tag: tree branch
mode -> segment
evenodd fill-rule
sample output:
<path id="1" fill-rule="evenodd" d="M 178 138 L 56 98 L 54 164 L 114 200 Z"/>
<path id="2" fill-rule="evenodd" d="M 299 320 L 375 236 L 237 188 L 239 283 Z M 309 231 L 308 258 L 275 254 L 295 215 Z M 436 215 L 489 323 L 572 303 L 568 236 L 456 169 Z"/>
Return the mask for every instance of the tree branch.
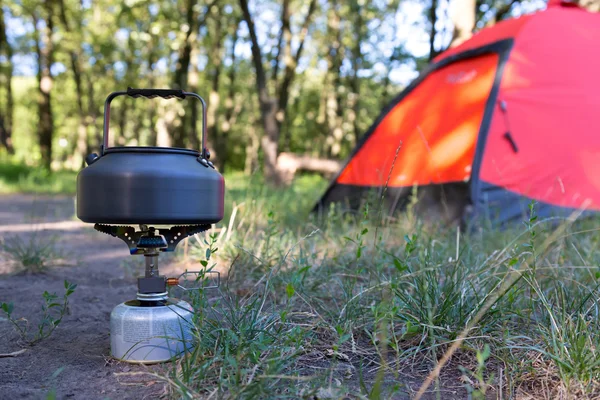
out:
<path id="1" fill-rule="evenodd" d="M 272 73 L 271 78 L 273 82 L 277 81 L 278 74 L 279 72 L 281 55 L 284 38 L 284 33 L 286 30 L 286 25 L 289 31 L 289 21 L 290 17 L 289 12 L 289 0 L 284 0 L 282 7 L 282 12 L 281 16 L 282 26 L 278 39 L 277 50 L 275 58 L 275 64 Z"/>
<path id="2" fill-rule="evenodd" d="M 268 103 L 270 100 L 266 85 L 266 77 L 262 62 L 263 59 L 260 47 L 258 43 L 255 26 L 248 8 L 248 0 L 239 0 L 243 15 L 249 31 L 252 46 L 251 48 L 256 75 L 258 90 L 259 88 L 259 98 L 261 102 Z"/>
<path id="3" fill-rule="evenodd" d="M 296 68 L 302 53 L 310 22 L 316 8 L 317 0 L 311 0 L 307 14 L 301 28 L 298 40 L 299 42 L 298 48 L 291 60 L 286 60 L 286 66 L 284 78 L 279 88 L 279 98 L 278 111 L 285 113 L 289 99 L 289 88 L 296 74 Z"/>
<path id="4" fill-rule="evenodd" d="M 513 5 L 520 2 L 520 0 L 511 0 L 509 3 L 505 4 L 497 10 L 494 18 L 494 23 L 503 19 L 511 10 Z"/>

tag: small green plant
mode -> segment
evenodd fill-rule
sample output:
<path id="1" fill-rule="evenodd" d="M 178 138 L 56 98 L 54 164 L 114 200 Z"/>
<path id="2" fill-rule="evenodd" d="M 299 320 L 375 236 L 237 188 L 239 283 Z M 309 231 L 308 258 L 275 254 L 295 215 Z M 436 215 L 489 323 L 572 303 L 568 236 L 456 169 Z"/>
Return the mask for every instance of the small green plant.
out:
<path id="1" fill-rule="evenodd" d="M 466 381 L 466 388 L 470 398 L 476 400 L 481 400 L 486 399 L 486 394 L 487 390 L 491 385 L 494 379 L 493 373 L 486 379 L 484 375 L 486 363 L 491 354 L 490 345 L 485 344 L 483 351 L 477 350 L 476 354 L 477 364 L 474 372 L 461 366 L 459 368 L 463 375 L 463 380 Z"/>
<path id="2" fill-rule="evenodd" d="M 49 294 L 46 290 L 43 294 L 44 303 L 42 306 L 42 317 L 37 326 L 37 330 L 33 334 L 30 330 L 30 325 L 28 320 L 22 317 L 18 318 L 13 317 L 14 305 L 12 302 L 8 303 L 1 303 L 0 308 L 6 315 L 8 320 L 11 322 L 23 341 L 30 345 L 32 345 L 44 339 L 49 337 L 61 322 L 64 316 L 68 312 L 69 298 L 75 291 L 77 285 L 64 280 L 65 293 L 60 301 L 56 293 Z"/>
<path id="3" fill-rule="evenodd" d="M 57 236 L 52 235 L 42 236 L 40 232 L 36 231 L 26 239 L 17 235 L 5 238 L 0 244 L 0 250 L 17 263 L 21 270 L 27 273 L 34 274 L 44 272 L 52 262 L 62 258 L 62 254 L 57 248 Z"/>
<path id="4" fill-rule="evenodd" d="M 53 383 L 52 387 L 48 393 L 46 395 L 46 399 L 44 400 L 56 400 L 57 396 L 56 391 L 56 382 L 57 378 L 60 374 L 65 368 L 65 366 L 61 366 L 63 367 L 58 368 L 51 376 L 50 378 Z"/>
<path id="5" fill-rule="evenodd" d="M 600 344 L 599 325 L 595 317 L 578 312 L 571 314 L 564 312 L 565 308 L 562 304 L 562 312 L 555 312 L 549 307 L 547 308 L 548 318 L 551 322 L 546 326 L 539 326 L 543 341 L 543 347 L 535 349 L 554 363 L 564 384 L 568 387 L 575 383 L 582 385 L 586 387 L 600 379 Z"/>
<path id="6" fill-rule="evenodd" d="M 538 218 L 535 207 L 536 203 L 533 201 L 528 205 L 529 213 L 529 217 L 524 223 L 527 229 L 529 236 L 528 242 L 522 245 L 531 253 L 531 272 L 534 276 L 536 270 L 538 255 L 536 252 L 536 241 L 537 233 L 535 229 L 536 222 Z"/>

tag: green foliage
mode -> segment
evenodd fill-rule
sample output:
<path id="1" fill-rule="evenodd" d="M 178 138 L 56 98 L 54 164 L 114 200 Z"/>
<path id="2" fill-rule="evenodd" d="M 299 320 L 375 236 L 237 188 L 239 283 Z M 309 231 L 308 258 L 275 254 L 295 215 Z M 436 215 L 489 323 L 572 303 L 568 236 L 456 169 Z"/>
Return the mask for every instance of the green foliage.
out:
<path id="1" fill-rule="evenodd" d="M 250 54 L 239 50 L 249 43 L 238 3 L 221 1 L 190 5 L 182 1 L 122 3 L 112 1 L 88 4 L 67 0 L 55 5 L 53 20 L 54 64 L 51 100 L 53 122 L 53 159 L 55 168 L 78 169 L 85 151 L 97 151 L 100 143 L 102 103 L 109 92 L 131 87 L 179 87 L 198 92 L 210 101 L 215 120 L 211 144 L 217 147 L 216 161 L 225 164 L 227 171 L 254 170 L 249 161 L 259 161 L 255 145 L 263 134 L 257 97 L 255 75 Z M 366 130 L 379 113 L 384 102 L 401 89 L 389 77 L 393 69 L 402 65 L 415 66 L 418 59 L 407 51 L 387 30 L 369 28 L 375 25 L 396 26 L 398 2 L 336 4 L 324 2 L 318 6 L 308 28 L 305 50 L 294 72 L 292 84 L 284 95 L 289 98 L 286 117 L 281 126 L 280 150 L 342 159 L 348 156 L 359 135 Z M 7 29 L 8 42 L 0 44 L 0 49 L 10 45 L 14 58 L 8 62 L 0 61 L 0 115 L 9 112 L 4 81 L 11 79 L 13 96 L 12 129 L 17 161 L 35 164 L 41 160 L 38 142 L 38 82 L 35 73 L 36 66 L 17 62 L 24 59 L 37 60 L 35 42 L 44 42 L 44 31 L 32 22 L 32 14 L 41 21 L 49 17 L 43 1 L 32 0 L 4 6 L 4 18 L 25 29 Z M 117 145 L 156 145 L 156 122 L 166 116 L 166 109 L 173 108 L 182 119 L 168 123 L 170 136 L 175 139 L 182 124 L 189 132 L 191 109 L 187 103 L 153 101 L 145 99 L 114 101 L 111 136 Z M 289 72 L 278 35 L 263 34 L 260 38 L 269 88 L 274 90 Z M 278 10 L 280 2 L 257 3 L 254 18 L 261 34 L 262 26 L 283 24 L 278 18 L 264 20 L 264 10 Z M 290 3 L 291 13 L 299 18 L 291 18 L 292 42 L 297 42 L 307 4 Z M 324 89 L 336 95 L 336 109 L 328 109 Z M 339 33 L 332 32 L 328 19 L 335 14 L 340 20 Z M 193 36 L 194 55 L 185 57 L 183 49 Z M 186 134 L 181 145 L 196 147 L 195 139 Z M 327 55 L 337 53 L 336 69 L 324 67 L 332 62 Z M 332 113 L 339 119 L 335 124 L 344 132 L 333 132 Z M 334 48 L 334 37 L 339 35 L 339 49 Z M 14 73 L 8 77 L 9 62 Z M 233 41 L 238 49 L 232 53 Z M 388 46 L 379 46 L 385 40 Z"/>
<path id="2" fill-rule="evenodd" d="M 59 368 L 52 374 L 50 378 L 53 382 L 53 386 L 47 394 L 45 400 L 56 400 L 57 396 L 56 393 L 56 389 L 54 385 L 57 379 L 60 374 L 65 368 L 65 366 Z"/>
<path id="3" fill-rule="evenodd" d="M 11 161 L 4 161 L 0 157 L 0 193 L 6 193 L 71 194 L 75 194 L 76 184 L 76 173 L 68 170 L 49 172 L 37 167 L 29 166 L 25 164 Z"/>
<path id="4" fill-rule="evenodd" d="M 552 321 L 549 326 L 538 326 L 542 334 L 543 344 L 538 350 L 554 362 L 557 367 L 563 381 L 568 385 L 574 383 L 580 383 L 587 386 L 600 379 L 600 354 L 598 350 L 600 348 L 599 325 L 591 316 L 581 313 L 568 313 L 564 310 L 547 315 Z"/>
<path id="5" fill-rule="evenodd" d="M 42 315 L 40 320 L 34 333 L 31 332 L 29 321 L 23 317 L 17 318 L 13 317 L 14 303 L 0 303 L 0 308 L 14 327 L 23 341 L 29 345 L 33 345 L 42 340 L 49 337 L 62 321 L 64 315 L 68 312 L 69 298 L 75 291 L 77 285 L 64 280 L 64 286 L 65 292 L 60 300 L 56 293 L 50 293 L 46 291 L 42 294 L 44 301 L 41 309 Z"/>
<path id="6" fill-rule="evenodd" d="M 195 398 L 208 391 L 201 382 L 210 381 L 217 382 L 217 389 L 231 398 L 251 398 L 270 397 L 280 389 L 269 377 L 279 375 L 289 367 L 299 353 L 308 333 L 295 327 L 289 328 L 284 325 L 286 311 L 276 313 L 264 308 L 268 291 L 242 299 L 236 299 L 226 296 L 217 303 L 208 302 L 206 290 L 201 289 L 191 292 L 191 301 L 194 311 L 194 345 L 178 366 L 170 372 L 169 380 L 175 393 L 183 398 Z M 211 235 L 209 241 L 203 241 L 206 246 L 205 259 L 200 261 L 207 273 L 215 266 L 207 264 L 218 250 L 215 246 L 217 235 Z M 201 273 L 197 280 L 205 280 L 206 275 Z M 293 294 L 293 289 L 288 292 L 288 300 Z"/>
<path id="7" fill-rule="evenodd" d="M 483 351 L 477 350 L 476 355 L 477 365 L 474 372 L 461 366 L 460 369 L 463 374 L 463 379 L 468 382 L 466 385 L 470 397 L 475 400 L 482 400 L 486 399 L 486 392 L 493 382 L 494 376 L 492 373 L 487 379 L 485 378 L 486 362 L 491 354 L 490 346 L 486 342 Z"/>
<path id="8" fill-rule="evenodd" d="M 11 1 L 3 6 L 1 16 L 4 20 L 0 46 L 0 114 L 13 139 L 16 161 L 35 165 L 40 163 L 39 113 L 46 97 L 39 95 L 41 85 L 36 74 L 40 62 L 51 56 L 54 66 L 48 83 L 53 126 L 52 141 L 53 170 L 79 169 L 86 154 L 98 150 L 101 144 L 103 102 L 108 93 L 129 87 L 171 87 L 197 91 L 209 101 L 211 146 L 216 150 L 216 162 L 226 172 L 244 170 L 248 174 L 255 170 L 262 156 L 259 149 L 263 131 L 252 54 L 247 50 L 250 40 L 239 3 L 224 0 L 194 3 L 179 1 L 126 2 L 110 0 L 87 2 L 65 0 L 48 7 L 42 0 Z M 431 9 L 442 4 L 425 2 L 422 8 L 405 7 L 397 0 L 370 2 L 359 1 L 341 2 L 317 1 L 312 18 L 305 23 L 309 2 L 289 2 L 289 13 L 281 13 L 282 2 L 270 0 L 251 3 L 252 20 L 257 29 L 267 89 L 276 104 L 285 98 L 287 105 L 277 116 L 281 126 L 277 150 L 344 159 L 385 106 L 415 74 L 426 66 L 430 54 L 414 53 L 414 43 L 406 40 L 402 21 L 411 21 L 411 37 L 426 38 L 432 34 L 438 50 L 448 45 L 450 37 L 438 27 L 447 25 L 449 16 Z M 119 99 L 113 103 L 110 137 L 116 145 L 157 145 L 157 126 L 165 127 L 178 147 L 198 147 L 198 138 L 192 134 L 192 119 L 196 120 L 199 132 L 199 120 L 188 102 L 165 102 L 142 99 Z M 477 9 L 460 10 L 475 15 L 478 27 L 511 16 L 515 2 L 486 0 L 477 3 Z M 302 57 L 290 63 L 290 58 L 302 46 Z M 53 55 L 41 56 L 52 42 Z M 47 34 L 48 19 L 52 19 L 53 33 Z M 173 122 L 167 109 L 172 109 L 178 117 Z M 294 16 L 287 22 L 278 17 L 287 14 Z M 291 36 L 277 34 L 286 31 Z"/>
<path id="9" fill-rule="evenodd" d="M 62 252 L 58 249 L 56 245 L 58 237 L 41 231 L 35 231 L 26 237 L 17 235 L 0 239 L 0 251 L 7 255 L 11 259 L 16 262 L 22 271 L 32 274 L 41 273 L 45 272 L 50 263 L 62 258 Z"/>

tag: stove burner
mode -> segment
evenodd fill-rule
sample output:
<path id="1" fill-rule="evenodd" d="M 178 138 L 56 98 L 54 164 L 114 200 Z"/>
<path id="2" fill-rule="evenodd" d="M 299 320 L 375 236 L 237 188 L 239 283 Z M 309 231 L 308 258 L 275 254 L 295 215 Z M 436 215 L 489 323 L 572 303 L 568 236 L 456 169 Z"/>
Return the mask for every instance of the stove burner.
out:
<path id="1" fill-rule="evenodd" d="M 97 231 L 119 238 L 127 244 L 132 255 L 139 254 L 147 254 L 154 253 L 158 250 L 164 252 L 170 252 L 174 251 L 178 243 L 183 239 L 192 235 L 203 232 L 211 228 L 211 224 L 174 226 L 168 229 L 158 229 L 144 225 L 140 225 L 140 230 L 136 231 L 134 227 L 128 226 L 119 226 L 100 224 L 95 224 L 94 227 Z"/>

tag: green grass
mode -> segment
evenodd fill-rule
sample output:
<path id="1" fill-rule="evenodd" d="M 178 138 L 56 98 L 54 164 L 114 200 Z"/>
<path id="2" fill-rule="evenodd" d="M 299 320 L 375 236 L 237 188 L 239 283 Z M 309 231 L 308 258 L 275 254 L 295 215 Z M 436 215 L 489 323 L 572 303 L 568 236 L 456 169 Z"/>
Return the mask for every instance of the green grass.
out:
<path id="1" fill-rule="evenodd" d="M 74 194 L 76 189 L 76 172 L 67 170 L 48 172 L 38 167 L 35 167 L 0 159 L 0 194 L 13 193 L 59 194 Z"/>
<path id="2" fill-rule="evenodd" d="M 299 175 L 290 189 L 281 193 L 265 185 L 261 176 L 255 175 L 248 177 L 238 172 L 234 172 L 225 175 L 227 194 L 228 199 L 233 201 L 226 201 L 226 213 L 231 213 L 235 201 L 241 199 L 246 203 L 246 199 L 254 202 L 258 199 L 265 198 L 271 201 L 284 200 L 290 206 L 288 215 L 296 219 L 301 211 L 298 207 L 305 207 L 309 203 L 315 201 L 327 185 L 327 180 L 317 175 Z M 78 171 L 64 170 L 48 172 L 40 168 L 13 161 L 6 156 L 0 155 L 0 194 L 17 193 L 60 194 L 76 194 L 76 178 Z M 298 198 L 297 196 L 305 197 L 305 199 Z M 309 211 L 303 209 L 302 212 Z M 276 198 L 281 195 L 280 199 Z"/>
<path id="3" fill-rule="evenodd" d="M 166 377 L 174 398 L 195 398 L 212 395 L 221 398 L 340 398 L 346 396 L 361 398 L 388 398 L 400 392 L 412 396 L 419 387 L 407 385 L 409 376 L 422 383 L 428 372 L 434 370 L 449 351 L 457 351 L 442 369 L 443 380 L 434 379 L 430 390 L 447 399 L 442 382 L 465 382 L 466 390 L 455 398 L 484 398 L 488 396 L 509 398 L 544 395 L 549 398 L 594 396 L 600 394 L 600 328 L 598 314 L 599 283 L 597 219 L 556 225 L 556 221 L 538 221 L 534 210 L 523 226 L 499 232 L 485 231 L 464 234 L 451 227 L 425 225 L 408 212 L 392 220 L 379 218 L 378 203 L 359 213 L 343 213 L 335 208 L 321 221 L 307 214 L 327 183 L 305 176 L 289 189 L 277 191 L 266 187 L 259 180 L 228 179 L 228 202 L 231 206 L 224 221 L 192 254 L 205 260 L 207 247 L 212 248 L 207 265 L 228 271 L 228 277 L 218 293 L 206 291 L 192 300 L 197 311 L 196 332 L 197 345 L 189 355 L 176 363 Z"/>
<path id="4" fill-rule="evenodd" d="M 58 236 L 36 231 L 27 236 L 13 235 L 9 235 L 5 237 L 0 237 L 0 253 L 17 264 L 16 273 L 37 274 L 46 272 L 50 265 L 64 257 L 63 251 L 57 247 Z"/>

